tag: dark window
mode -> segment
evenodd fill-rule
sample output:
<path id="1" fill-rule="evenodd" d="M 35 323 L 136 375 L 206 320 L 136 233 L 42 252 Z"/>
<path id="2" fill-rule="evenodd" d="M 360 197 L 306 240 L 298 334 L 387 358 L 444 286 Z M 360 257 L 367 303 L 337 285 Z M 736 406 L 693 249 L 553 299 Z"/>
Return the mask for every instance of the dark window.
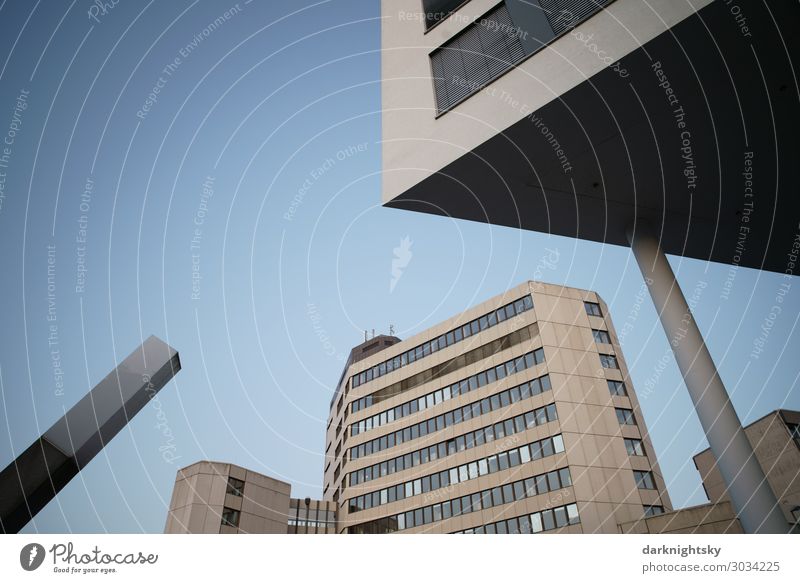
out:
<path id="1" fill-rule="evenodd" d="M 643 489 L 654 489 L 656 488 L 652 473 L 648 471 L 642 471 L 634 470 L 633 472 L 636 483 L 638 488 Z"/>
<path id="2" fill-rule="evenodd" d="M 633 456 L 643 456 L 647 454 L 645 454 L 642 441 L 639 439 L 630 439 L 626 438 L 624 440 L 626 448 L 628 455 Z"/>
<path id="3" fill-rule="evenodd" d="M 595 342 L 600 343 L 606 344 L 610 344 L 611 340 L 609 335 L 607 331 L 603 330 L 597 330 L 593 329 L 592 331 L 594 338 Z"/>
<path id="4" fill-rule="evenodd" d="M 222 518 L 221 523 L 225 526 L 238 527 L 239 523 L 240 511 L 226 507 L 224 507 L 222 513 Z"/>
<path id="5" fill-rule="evenodd" d="M 228 477 L 228 481 L 226 491 L 226 493 L 238 497 L 242 497 L 243 495 L 244 482 L 241 480 L 232 477 Z"/>
<path id="6" fill-rule="evenodd" d="M 616 357 L 612 355 L 602 354 L 599 355 L 603 368 L 610 369 L 619 369 L 619 366 Z"/>
<path id="7" fill-rule="evenodd" d="M 602 317 L 602 314 L 599 303 L 588 302 L 584 302 L 586 312 L 588 315 Z"/>
<path id="8" fill-rule="evenodd" d="M 664 513 L 664 507 L 655 505 L 653 506 L 648 506 L 644 507 L 644 513 L 646 517 L 656 516 Z"/>
<path id="9" fill-rule="evenodd" d="M 615 396 L 627 396 L 627 392 L 624 383 L 620 381 L 612 380 L 608 380 L 607 382 L 610 393 Z"/>
<path id="10" fill-rule="evenodd" d="M 636 425 L 635 419 L 633 415 L 633 411 L 629 409 L 617 408 L 615 409 L 618 421 L 622 425 Z"/>

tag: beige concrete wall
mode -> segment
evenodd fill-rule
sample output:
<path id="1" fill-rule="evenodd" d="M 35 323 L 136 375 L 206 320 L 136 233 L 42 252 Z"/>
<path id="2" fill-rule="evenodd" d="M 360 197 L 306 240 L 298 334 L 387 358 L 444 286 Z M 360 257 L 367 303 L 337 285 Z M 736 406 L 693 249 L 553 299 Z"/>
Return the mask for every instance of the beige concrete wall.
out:
<path id="1" fill-rule="evenodd" d="M 165 527 L 165 533 L 286 533 L 289 509 L 290 484 L 230 464 L 202 461 L 178 471 Z M 234 528 L 220 524 L 224 506 L 240 511 L 239 526 Z M 229 475 L 245 483 L 242 497 L 226 494 Z"/>
<path id="2" fill-rule="evenodd" d="M 627 534 L 742 534 L 743 530 L 734 512 L 730 502 L 721 502 L 716 504 L 709 504 L 687 508 L 644 519 L 619 524 L 619 532 Z"/>

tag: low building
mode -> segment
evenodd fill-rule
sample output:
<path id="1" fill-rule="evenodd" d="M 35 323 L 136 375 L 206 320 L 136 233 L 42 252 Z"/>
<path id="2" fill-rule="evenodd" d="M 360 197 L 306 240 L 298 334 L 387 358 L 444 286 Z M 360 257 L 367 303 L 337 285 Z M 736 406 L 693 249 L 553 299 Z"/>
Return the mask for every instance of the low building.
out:
<path id="1" fill-rule="evenodd" d="M 745 427 L 745 432 L 771 488 L 775 495 L 788 522 L 797 530 L 800 517 L 800 412 L 787 410 L 776 410 Z M 710 503 L 619 524 L 619 531 L 625 533 L 743 533 L 742 527 L 731 504 L 722 478 L 709 448 L 694 456 L 694 463 L 701 476 L 703 486 Z"/>
<path id="2" fill-rule="evenodd" d="M 278 534 L 325 534 L 334 532 L 336 513 L 335 504 L 308 498 L 302 500 L 291 498 L 291 485 L 287 483 L 232 464 L 207 461 L 200 461 L 178 471 L 164 533 L 206 533 L 238 534 L 253 533 Z"/>

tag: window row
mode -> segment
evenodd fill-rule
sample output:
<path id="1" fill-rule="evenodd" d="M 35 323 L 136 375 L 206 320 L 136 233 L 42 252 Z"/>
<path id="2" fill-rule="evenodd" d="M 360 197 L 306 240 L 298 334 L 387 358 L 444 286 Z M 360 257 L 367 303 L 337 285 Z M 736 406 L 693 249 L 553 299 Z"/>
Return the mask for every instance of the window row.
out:
<path id="1" fill-rule="evenodd" d="M 628 455 L 633 456 L 646 456 L 644 449 L 642 440 L 638 439 L 633 439 L 625 438 L 624 441 L 625 445 Z"/>
<path id="2" fill-rule="evenodd" d="M 454 438 L 350 473 L 348 485 L 352 486 L 372 480 L 455 454 L 496 440 L 557 419 L 555 404 L 551 404 Z M 490 399 L 487 399 L 486 407 L 488 412 Z"/>
<path id="3" fill-rule="evenodd" d="M 430 408 L 443 402 L 472 391 L 537 365 L 544 363 L 544 352 L 541 347 L 534 351 L 472 376 L 428 394 L 357 422 L 351 425 L 351 436 L 355 436 L 366 431 L 370 430 L 423 410 Z"/>
<path id="4" fill-rule="evenodd" d="M 426 384 L 485 360 L 515 346 L 529 342 L 539 334 L 538 324 L 534 323 L 513 331 L 505 335 L 465 351 L 419 372 L 402 378 L 352 402 L 350 406 L 353 413 L 363 410 L 422 385 Z"/>
<path id="5" fill-rule="evenodd" d="M 646 471 L 634 470 L 633 472 L 636 483 L 639 489 L 656 489 L 656 487 L 652 472 Z"/>
<path id="6" fill-rule="evenodd" d="M 534 534 L 559 528 L 569 525 L 580 524 L 577 505 L 573 503 L 567 505 L 497 522 L 457 532 L 456 534 Z"/>
<path id="7" fill-rule="evenodd" d="M 627 396 L 627 391 L 624 382 L 620 381 L 612 380 L 607 380 L 609 390 L 612 395 L 616 396 L 620 396 L 624 397 Z"/>
<path id="8" fill-rule="evenodd" d="M 616 356 L 612 355 L 604 354 L 599 354 L 600 359 L 602 367 L 608 369 L 619 369 L 618 362 Z"/>
<path id="9" fill-rule="evenodd" d="M 637 425 L 634 416 L 633 411 L 629 409 L 621 408 L 615 408 L 615 410 L 618 422 L 622 425 Z"/>
<path id="10" fill-rule="evenodd" d="M 453 499 L 353 526 L 347 532 L 379 534 L 404 530 L 491 508 L 565 488 L 572 485 L 569 469 L 565 467 L 553 471 Z"/>
<path id="11" fill-rule="evenodd" d="M 562 435 L 556 435 L 500 453 L 433 474 L 349 499 L 348 504 L 349 513 L 353 513 L 423 494 L 497 472 L 565 451 Z"/>
<path id="12" fill-rule="evenodd" d="M 407 442 L 468 420 L 539 394 L 552 389 L 548 374 L 543 376 L 466 405 L 438 416 L 350 448 L 350 459 L 354 460 Z"/>
<path id="13" fill-rule="evenodd" d="M 532 296 L 528 295 L 518 300 L 513 302 L 429 341 L 372 367 L 351 377 L 351 387 L 354 388 L 426 357 L 453 344 L 478 333 L 512 317 L 533 308 Z"/>

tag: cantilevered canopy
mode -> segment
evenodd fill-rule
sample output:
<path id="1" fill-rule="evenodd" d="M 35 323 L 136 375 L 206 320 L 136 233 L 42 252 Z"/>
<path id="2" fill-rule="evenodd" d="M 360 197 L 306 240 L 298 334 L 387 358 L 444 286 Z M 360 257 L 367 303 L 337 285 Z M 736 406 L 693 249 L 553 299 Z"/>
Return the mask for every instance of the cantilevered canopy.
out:
<path id="1" fill-rule="evenodd" d="M 800 159 L 800 123 L 797 64 L 800 60 L 797 38 L 800 8 L 796 2 L 741 3 L 737 14 L 725 2 L 713 2 L 625 55 L 617 66 L 607 67 L 531 112 L 520 111 L 521 118 L 441 167 L 406 169 L 384 150 L 384 204 L 388 206 L 627 246 L 626 227 L 637 217 L 648 219 L 660 233 L 660 244 L 667 253 L 779 272 L 794 271 L 800 232 L 800 193 L 797 176 Z M 516 81 L 506 100 L 501 93 L 508 76 L 521 74 L 519 70 L 508 73 L 438 118 L 428 135 L 421 136 L 415 148 L 445 148 L 460 139 L 457 131 L 437 135 L 436 126 L 457 126 L 461 117 L 465 133 L 480 125 L 480 113 L 469 101 L 477 99 L 493 107 L 523 107 L 527 99 Z M 384 80 L 384 108 L 403 109 L 403 93 Z M 564 42 L 579 43 L 597 59 L 602 35 L 590 40 L 566 33 Z M 533 68 L 527 86 L 531 94 L 553 90 L 543 87 Z M 554 58 L 555 45 L 529 57 L 520 67 L 535 59 Z M 404 173 L 421 176 L 397 189 Z M 384 129 L 391 120 L 392 112 L 384 113 Z M 637 35 L 628 25 L 619 34 Z"/>

